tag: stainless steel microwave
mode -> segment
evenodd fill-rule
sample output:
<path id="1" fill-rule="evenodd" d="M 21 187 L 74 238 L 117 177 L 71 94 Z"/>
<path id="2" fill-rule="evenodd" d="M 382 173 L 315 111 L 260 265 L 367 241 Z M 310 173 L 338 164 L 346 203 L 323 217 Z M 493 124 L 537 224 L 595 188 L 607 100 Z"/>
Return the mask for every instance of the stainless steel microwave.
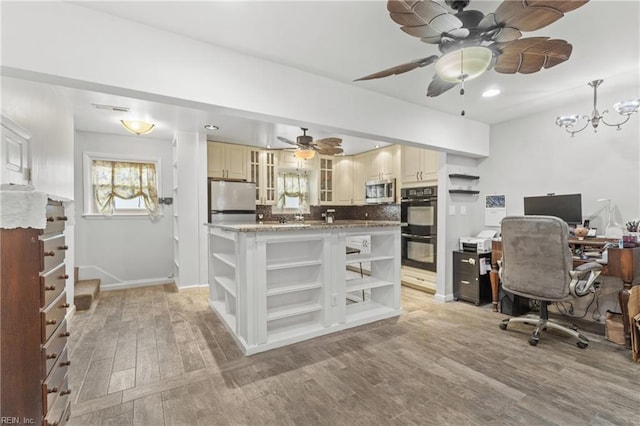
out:
<path id="1" fill-rule="evenodd" d="M 365 202 L 368 204 L 393 203 L 395 202 L 395 179 L 387 179 L 383 180 L 373 180 L 365 182 Z"/>

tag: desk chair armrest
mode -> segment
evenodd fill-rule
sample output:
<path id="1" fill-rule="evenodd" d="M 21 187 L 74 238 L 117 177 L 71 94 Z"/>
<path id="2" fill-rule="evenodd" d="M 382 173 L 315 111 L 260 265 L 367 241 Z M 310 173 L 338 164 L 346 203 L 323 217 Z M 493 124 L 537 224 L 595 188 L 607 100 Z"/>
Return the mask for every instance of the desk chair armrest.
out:
<path id="1" fill-rule="evenodd" d="M 602 264 L 594 262 L 591 262 L 582 264 L 575 268 L 575 270 L 569 272 L 572 279 L 569 288 L 571 295 L 575 297 L 581 297 L 591 292 L 596 279 L 601 273 L 603 266 Z"/>

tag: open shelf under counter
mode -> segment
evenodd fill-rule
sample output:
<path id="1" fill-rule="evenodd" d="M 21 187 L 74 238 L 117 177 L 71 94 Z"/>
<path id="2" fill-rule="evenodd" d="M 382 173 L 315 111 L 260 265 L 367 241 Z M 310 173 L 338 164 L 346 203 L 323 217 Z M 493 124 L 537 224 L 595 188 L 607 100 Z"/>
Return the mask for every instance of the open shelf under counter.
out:
<path id="1" fill-rule="evenodd" d="M 368 299 L 368 301 L 349 304 L 346 307 L 346 314 L 345 323 L 363 323 L 370 322 L 371 317 L 372 318 L 382 319 L 400 315 L 403 310 L 400 308 L 396 309 Z"/>
<path id="2" fill-rule="evenodd" d="M 375 277 L 365 276 L 361 278 L 356 278 L 346 280 L 346 292 L 352 292 L 362 290 L 395 285 L 394 281 L 382 280 Z"/>
<path id="3" fill-rule="evenodd" d="M 236 296 L 236 284 L 234 279 L 224 276 L 215 276 L 214 281 L 218 284 L 229 294 L 235 298 Z"/>
<path id="4" fill-rule="evenodd" d="M 220 261 L 226 265 L 232 267 L 232 268 L 236 268 L 236 257 L 234 254 L 224 253 L 220 253 L 214 252 L 212 255 L 213 258 Z"/>
<path id="5" fill-rule="evenodd" d="M 227 309 L 225 300 L 211 300 L 210 298 L 209 303 L 210 307 L 215 311 L 225 324 L 229 330 L 235 334 L 237 329 L 237 320 L 236 315 L 231 313 L 227 312 Z"/>
<path id="6" fill-rule="evenodd" d="M 311 266 L 323 264 L 321 259 L 310 260 L 308 259 L 293 259 L 289 261 L 281 261 L 272 263 L 267 265 L 267 270 L 288 269 L 294 268 Z"/>
<path id="7" fill-rule="evenodd" d="M 349 264 L 357 263 L 381 261 L 388 260 L 392 260 L 396 257 L 388 255 L 372 255 L 367 254 L 363 255 L 351 255 L 347 258 L 346 263 Z"/>
<path id="8" fill-rule="evenodd" d="M 305 283 L 293 284 L 278 286 L 274 286 L 267 290 L 267 296 L 273 296 L 291 293 L 321 288 L 324 283 L 315 281 L 316 282 L 309 282 Z"/>
<path id="9" fill-rule="evenodd" d="M 272 321 L 294 316 L 305 314 L 322 310 L 322 305 L 318 303 L 313 304 L 301 303 L 299 304 L 295 304 L 284 307 L 269 309 L 267 315 L 267 321 Z"/>

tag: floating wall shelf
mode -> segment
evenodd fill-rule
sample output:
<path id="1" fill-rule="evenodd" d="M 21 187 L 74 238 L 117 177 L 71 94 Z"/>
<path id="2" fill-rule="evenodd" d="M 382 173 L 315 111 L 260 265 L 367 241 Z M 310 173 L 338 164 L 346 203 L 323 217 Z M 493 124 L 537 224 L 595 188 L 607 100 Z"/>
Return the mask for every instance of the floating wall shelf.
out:
<path id="1" fill-rule="evenodd" d="M 479 179 L 479 176 L 470 175 L 464 174 L 449 174 L 449 177 L 452 178 L 457 178 L 464 179 L 475 180 Z"/>
<path id="2" fill-rule="evenodd" d="M 448 191 L 450 192 L 448 193 L 455 194 L 478 194 L 481 192 L 477 190 L 467 190 L 457 189 L 453 189 Z"/>

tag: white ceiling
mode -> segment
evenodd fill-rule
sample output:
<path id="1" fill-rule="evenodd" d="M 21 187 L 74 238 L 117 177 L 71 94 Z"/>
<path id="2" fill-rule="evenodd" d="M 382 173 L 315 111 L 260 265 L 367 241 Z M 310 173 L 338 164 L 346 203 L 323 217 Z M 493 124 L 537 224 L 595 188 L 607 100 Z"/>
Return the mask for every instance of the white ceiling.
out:
<path id="1" fill-rule="evenodd" d="M 572 58 L 553 68 L 528 75 L 506 75 L 491 71 L 466 84 L 464 97 L 459 96 L 457 87 L 438 97 L 428 99 L 424 94 L 433 74 L 433 65 L 404 74 L 371 81 L 353 82 L 356 78 L 402 63 L 439 53 L 436 48 L 402 32 L 390 18 L 386 8 L 386 0 L 365 1 L 206 1 L 77 2 L 81 6 L 248 54 L 451 114 L 459 114 L 463 108 L 468 118 L 491 124 L 516 118 L 530 113 L 584 99 L 586 113 L 593 94 L 586 82 L 599 78 L 605 79 L 599 93 L 638 83 L 640 76 L 640 3 L 636 0 L 621 1 L 593 0 L 543 29 L 523 36 L 546 36 L 563 39 L 573 44 Z M 283 136 L 293 140 L 301 132 L 295 127 L 248 120 L 147 101 L 68 89 L 76 108 L 76 126 L 79 130 L 111 132 L 118 115 L 95 109 L 92 103 L 126 106 L 142 116 L 147 115 L 163 123 L 152 135 L 170 138 L 176 128 L 201 131 L 201 124 L 210 120 L 221 129 L 209 135 L 209 139 L 240 143 L 251 140 L 282 147 L 274 137 Z M 371 150 L 378 142 L 361 140 L 312 128 L 309 133 L 316 139 L 331 136 L 343 137 L 346 154 L 352 154 L 355 145 Z M 472 0 L 468 8 L 490 13 L 499 5 L 498 1 Z M 495 98 L 482 98 L 480 93 L 489 88 L 499 88 L 502 93 Z M 639 93 L 630 93 L 629 98 L 638 97 Z"/>

